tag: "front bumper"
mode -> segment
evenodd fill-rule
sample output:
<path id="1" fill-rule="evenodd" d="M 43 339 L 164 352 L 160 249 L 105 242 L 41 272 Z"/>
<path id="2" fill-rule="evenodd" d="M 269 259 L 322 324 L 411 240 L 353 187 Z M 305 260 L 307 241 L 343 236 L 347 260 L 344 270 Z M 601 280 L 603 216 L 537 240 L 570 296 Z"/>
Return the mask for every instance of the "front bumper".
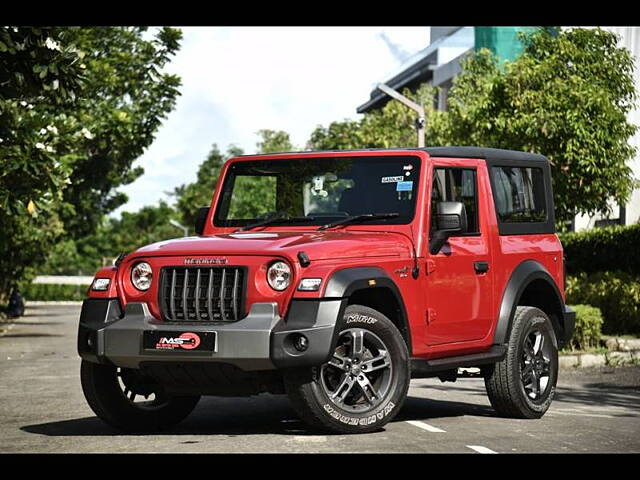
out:
<path id="1" fill-rule="evenodd" d="M 123 314 L 116 299 L 86 299 L 83 303 L 78 334 L 78 353 L 83 359 L 98 363 L 107 363 L 126 368 L 139 368 L 142 362 L 212 362 L 232 364 L 246 371 L 254 371 L 317 365 L 325 363 L 331 357 L 333 336 L 336 320 L 345 308 L 342 300 L 301 300 L 293 301 L 286 318 L 279 317 L 276 303 L 254 303 L 246 317 L 236 322 L 204 324 L 175 324 L 161 321 L 151 315 L 146 303 L 128 303 Z M 145 349 L 143 343 L 144 331 L 180 332 L 216 332 L 216 348 L 212 351 L 191 351 L 182 349 L 167 351 Z M 308 348 L 303 352 L 295 350 L 293 340 L 297 334 L 307 337 Z"/>

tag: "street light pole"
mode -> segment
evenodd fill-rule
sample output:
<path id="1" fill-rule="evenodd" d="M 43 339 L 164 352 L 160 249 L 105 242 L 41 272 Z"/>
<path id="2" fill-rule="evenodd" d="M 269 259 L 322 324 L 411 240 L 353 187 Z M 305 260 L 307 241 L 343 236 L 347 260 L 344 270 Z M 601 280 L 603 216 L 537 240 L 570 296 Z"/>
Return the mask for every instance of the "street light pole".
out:
<path id="1" fill-rule="evenodd" d="M 418 113 L 418 118 L 416 119 L 415 126 L 417 131 L 418 145 L 421 148 L 425 146 L 425 123 L 426 125 L 425 112 L 423 106 L 417 104 L 386 85 L 387 84 L 380 83 L 376 87 L 391 97 L 397 100 Z"/>
<path id="2" fill-rule="evenodd" d="M 189 236 L 189 229 L 178 222 L 170 218 L 169 223 L 172 225 L 182 230 L 183 230 L 185 238 Z"/>

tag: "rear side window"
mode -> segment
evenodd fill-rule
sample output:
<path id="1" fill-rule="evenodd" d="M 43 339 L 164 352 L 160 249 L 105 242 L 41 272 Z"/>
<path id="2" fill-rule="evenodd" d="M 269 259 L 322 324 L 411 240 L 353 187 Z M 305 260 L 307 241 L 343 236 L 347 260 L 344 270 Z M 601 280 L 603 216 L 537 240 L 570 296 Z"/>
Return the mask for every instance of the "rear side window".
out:
<path id="1" fill-rule="evenodd" d="M 494 192 L 495 203 L 498 219 L 501 223 L 526 223 L 547 222 L 547 210 L 543 172 L 541 168 L 529 167 L 495 166 L 491 168 Z"/>

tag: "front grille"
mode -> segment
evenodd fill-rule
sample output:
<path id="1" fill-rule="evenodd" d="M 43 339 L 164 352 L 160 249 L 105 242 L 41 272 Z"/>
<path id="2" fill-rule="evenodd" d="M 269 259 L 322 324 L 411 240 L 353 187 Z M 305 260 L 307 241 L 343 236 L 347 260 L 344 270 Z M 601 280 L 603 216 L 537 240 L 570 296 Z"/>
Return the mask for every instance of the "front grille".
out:
<path id="1" fill-rule="evenodd" d="M 184 267 L 166 267 L 162 269 L 159 300 L 162 315 L 165 321 L 186 323 L 213 322 L 221 321 L 226 322 L 237 321 L 243 317 L 245 289 L 246 267 L 225 267 L 188 268 Z"/>

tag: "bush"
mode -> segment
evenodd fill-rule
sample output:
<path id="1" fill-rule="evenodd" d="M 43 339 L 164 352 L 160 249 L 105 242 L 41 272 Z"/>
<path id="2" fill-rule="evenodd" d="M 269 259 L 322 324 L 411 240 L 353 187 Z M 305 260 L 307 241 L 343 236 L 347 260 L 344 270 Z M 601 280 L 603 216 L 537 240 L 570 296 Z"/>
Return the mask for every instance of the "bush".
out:
<path id="1" fill-rule="evenodd" d="M 88 285 L 71 285 L 49 284 L 29 284 L 23 288 L 22 293 L 26 302 L 31 301 L 77 301 L 84 300 L 87 295 Z"/>
<path id="2" fill-rule="evenodd" d="M 569 274 L 602 272 L 611 270 L 613 265 L 618 270 L 633 274 L 640 275 L 640 255 L 629 254 L 635 252 L 640 252 L 640 223 L 629 226 L 613 226 L 588 230 L 572 233 L 559 234 L 562 243 L 567 261 L 567 270 Z"/>
<path id="3" fill-rule="evenodd" d="M 619 271 L 591 273 L 590 274 L 582 273 L 576 276 L 568 276 L 567 281 L 567 288 L 566 292 L 568 304 L 586 304 L 596 307 L 601 310 L 604 321 L 602 328 L 603 333 L 610 334 L 640 334 L 640 277 Z"/>
<path id="4" fill-rule="evenodd" d="M 591 348 L 595 348 L 600 345 L 601 331 L 603 320 L 601 312 L 598 308 L 587 305 L 571 305 L 576 312 L 576 321 L 574 333 L 569 343 L 569 347 L 573 350 L 587 350 Z"/>

